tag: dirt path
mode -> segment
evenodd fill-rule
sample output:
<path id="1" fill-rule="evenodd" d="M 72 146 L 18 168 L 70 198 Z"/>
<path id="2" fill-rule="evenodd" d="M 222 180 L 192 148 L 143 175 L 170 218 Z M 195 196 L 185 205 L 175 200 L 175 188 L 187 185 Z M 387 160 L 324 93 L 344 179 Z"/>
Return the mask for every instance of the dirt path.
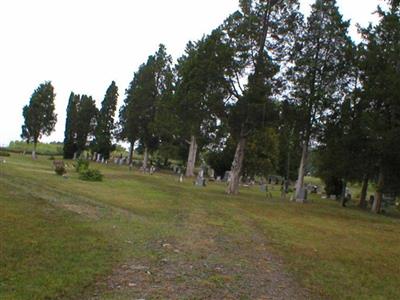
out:
<path id="1" fill-rule="evenodd" d="M 265 237 L 255 226 L 251 226 L 251 221 L 243 217 L 249 233 L 237 235 L 233 232 L 228 232 L 221 226 L 211 225 L 204 221 L 204 216 L 190 215 L 185 221 L 185 235 L 175 240 L 161 240 L 149 242 L 147 246 L 152 253 L 157 253 L 156 258 L 145 260 L 134 260 L 118 266 L 105 282 L 100 282 L 92 299 L 309 299 L 310 295 L 307 290 L 302 289 L 290 275 L 284 272 L 283 261 L 269 252 L 268 243 Z"/>

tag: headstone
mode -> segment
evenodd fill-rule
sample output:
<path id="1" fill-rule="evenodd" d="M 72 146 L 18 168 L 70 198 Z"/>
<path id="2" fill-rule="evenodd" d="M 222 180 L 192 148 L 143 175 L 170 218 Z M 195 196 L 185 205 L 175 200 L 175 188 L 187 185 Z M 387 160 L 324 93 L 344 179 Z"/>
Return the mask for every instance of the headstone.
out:
<path id="1" fill-rule="evenodd" d="M 330 194 L 329 199 L 333 200 L 337 200 L 337 196 L 335 195 L 331 195 Z"/>
<path id="2" fill-rule="evenodd" d="M 151 166 L 150 169 L 150 175 L 153 175 L 156 169 L 154 166 Z"/>
<path id="3" fill-rule="evenodd" d="M 264 183 L 260 185 L 260 191 L 264 193 L 267 191 L 267 185 Z"/>
<path id="4" fill-rule="evenodd" d="M 74 152 L 73 159 L 74 160 L 78 159 L 77 158 L 77 152 Z"/>
<path id="5" fill-rule="evenodd" d="M 97 153 L 97 157 L 96 162 L 99 162 L 97 163 L 101 162 L 101 154 L 99 153 Z"/>
<path id="6" fill-rule="evenodd" d="M 204 175 L 204 171 L 202 170 L 201 170 L 198 175 L 195 182 L 195 185 L 201 187 L 199 186 L 203 187 L 206 186 L 205 181 L 205 179 L 203 175 Z"/>
<path id="7" fill-rule="evenodd" d="M 183 181 L 183 174 L 180 174 L 179 178 L 179 182 L 182 183 Z"/>
<path id="8" fill-rule="evenodd" d="M 300 188 L 299 198 L 295 200 L 297 201 L 295 202 L 302 203 L 307 202 L 307 198 L 308 194 L 307 193 L 307 189 L 302 187 L 303 188 Z"/>
<path id="9" fill-rule="evenodd" d="M 230 177 L 231 172 L 230 171 L 226 171 L 224 175 L 223 180 L 225 182 L 230 182 L 230 181 L 231 175 Z"/>
<path id="10" fill-rule="evenodd" d="M 92 157 L 92 161 L 96 161 L 97 157 L 97 153 L 95 152 L 94 152 Z"/>
<path id="11" fill-rule="evenodd" d="M 219 182 L 221 181 L 221 176 L 217 176 L 216 181 Z"/>
<path id="12" fill-rule="evenodd" d="M 104 156 L 101 160 L 101 163 L 104 164 L 105 162 Z"/>
<path id="13" fill-rule="evenodd" d="M 215 177 L 215 173 L 214 169 L 211 169 L 210 167 L 208 174 L 210 178 L 214 179 Z"/>

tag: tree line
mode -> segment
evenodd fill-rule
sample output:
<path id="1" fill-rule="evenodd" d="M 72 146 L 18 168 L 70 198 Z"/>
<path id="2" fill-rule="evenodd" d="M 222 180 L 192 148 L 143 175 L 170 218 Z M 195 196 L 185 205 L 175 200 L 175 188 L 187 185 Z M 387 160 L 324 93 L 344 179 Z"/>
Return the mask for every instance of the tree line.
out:
<path id="1" fill-rule="evenodd" d="M 185 51 L 175 64 L 163 45 L 140 66 L 126 90 L 123 104 L 119 111 L 118 123 L 114 119 L 117 105 L 118 89 L 114 82 L 109 86 L 99 111 L 90 96 L 71 94 L 68 105 L 64 145 L 64 158 L 72 158 L 88 148 L 107 159 L 114 148 L 113 140 L 130 142 L 130 163 L 135 144 L 143 154 L 142 168 L 148 168 L 149 156 L 156 154 L 165 160 L 174 159 L 186 161 L 186 176 L 194 176 L 195 164 L 201 159 L 214 168 L 220 176 L 229 169 L 230 178 L 227 194 L 238 194 L 240 178 L 252 178 L 274 173 L 296 182 L 295 200 L 302 203 L 305 199 L 304 178 L 312 166 L 316 174 L 324 180 L 328 194 L 340 195 L 344 201 L 347 182 L 362 182 L 360 206 L 366 208 L 368 183 L 376 183 L 376 195 L 372 210 L 377 213 L 381 211 L 383 193 L 399 193 L 400 185 L 400 43 L 400 6 L 397 0 L 388 1 L 387 10 L 378 6 L 379 24 L 360 29 L 363 40 L 357 45 L 348 34 L 350 22 L 343 19 L 335 0 L 316 0 L 307 19 L 300 13 L 298 0 L 240 0 L 238 10 L 226 18 L 222 24 L 198 41 L 188 43 Z M 36 144 L 40 136 L 51 132 L 56 121 L 54 113 L 54 93 L 51 82 L 39 86 L 32 96 L 30 104 L 24 108 L 25 123 L 22 129 L 22 137 Z"/>

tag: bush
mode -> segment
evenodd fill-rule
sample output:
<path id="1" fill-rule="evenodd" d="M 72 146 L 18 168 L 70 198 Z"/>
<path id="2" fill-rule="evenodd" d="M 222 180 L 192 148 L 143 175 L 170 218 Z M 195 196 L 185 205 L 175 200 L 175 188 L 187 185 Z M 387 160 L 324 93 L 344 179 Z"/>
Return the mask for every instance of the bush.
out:
<path id="1" fill-rule="evenodd" d="M 85 170 L 89 169 L 89 161 L 84 159 L 79 159 L 78 158 L 77 163 L 75 167 L 77 172 L 79 173 Z"/>
<path id="2" fill-rule="evenodd" d="M 65 174 L 66 172 L 66 170 L 64 166 L 62 165 L 59 165 L 55 166 L 55 171 L 57 175 L 61 176 Z"/>
<path id="3" fill-rule="evenodd" d="M 99 170 L 87 168 L 88 169 L 81 169 L 79 172 L 79 179 L 87 181 L 101 181 L 103 180 L 103 176 Z"/>
<path id="4" fill-rule="evenodd" d="M 11 154 L 5 151 L 0 151 L 0 156 L 5 157 L 9 157 L 10 155 Z"/>
<path id="5" fill-rule="evenodd" d="M 52 155 L 47 159 L 54 161 L 55 159 L 56 158 Z"/>

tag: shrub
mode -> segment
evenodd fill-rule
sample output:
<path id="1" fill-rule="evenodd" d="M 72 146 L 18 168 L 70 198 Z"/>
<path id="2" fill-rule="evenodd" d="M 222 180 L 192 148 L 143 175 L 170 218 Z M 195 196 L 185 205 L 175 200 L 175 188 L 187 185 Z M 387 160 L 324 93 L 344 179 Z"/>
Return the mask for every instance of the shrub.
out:
<path id="1" fill-rule="evenodd" d="M 79 179 L 87 181 L 101 181 L 103 180 L 103 176 L 99 170 L 87 168 L 88 169 L 81 169 L 79 172 Z"/>
<path id="2" fill-rule="evenodd" d="M 65 174 L 66 172 L 66 170 L 64 166 L 62 165 L 59 165 L 55 166 L 55 171 L 57 175 L 61 176 Z"/>
<path id="3" fill-rule="evenodd" d="M 56 158 L 52 155 L 47 159 L 54 161 L 55 159 Z"/>
<path id="4" fill-rule="evenodd" d="M 75 167 L 77 172 L 80 173 L 82 171 L 89 169 L 89 161 L 84 159 L 79 159 L 78 158 L 77 163 Z"/>
<path id="5" fill-rule="evenodd" d="M 0 156 L 5 157 L 9 157 L 10 155 L 11 154 L 5 151 L 0 151 Z"/>

